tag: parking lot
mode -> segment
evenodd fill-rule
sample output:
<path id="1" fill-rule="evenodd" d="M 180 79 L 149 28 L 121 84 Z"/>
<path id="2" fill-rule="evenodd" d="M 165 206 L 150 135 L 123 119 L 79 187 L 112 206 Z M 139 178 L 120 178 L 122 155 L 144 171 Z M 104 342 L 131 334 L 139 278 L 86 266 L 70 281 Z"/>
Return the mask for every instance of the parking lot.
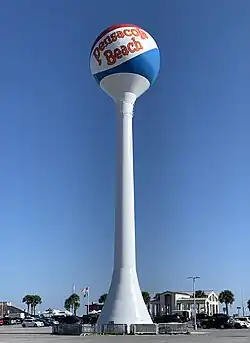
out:
<path id="1" fill-rule="evenodd" d="M 187 335 L 182 335 L 170 336 L 166 335 L 162 336 L 161 335 L 157 336 L 87 336 L 83 337 L 75 336 L 51 336 L 51 328 L 23 328 L 18 326 L 12 327 L 13 326 L 4 327 L 0 327 L 0 343 L 23 343 L 27 342 L 44 343 L 60 342 L 67 343 L 75 342 L 98 343 L 110 343 L 114 342 L 129 343 L 139 343 L 143 342 L 148 343 L 233 343 L 250 342 L 250 330 L 245 329 L 239 330 L 234 329 L 228 330 L 212 330 L 200 331 Z"/>

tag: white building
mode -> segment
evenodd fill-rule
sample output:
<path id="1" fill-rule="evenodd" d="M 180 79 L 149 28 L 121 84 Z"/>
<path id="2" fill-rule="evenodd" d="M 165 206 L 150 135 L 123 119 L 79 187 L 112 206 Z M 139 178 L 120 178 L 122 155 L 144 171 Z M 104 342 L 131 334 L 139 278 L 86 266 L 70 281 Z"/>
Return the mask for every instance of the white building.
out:
<path id="1" fill-rule="evenodd" d="M 194 301 L 192 292 L 179 292 L 165 291 L 167 292 L 160 293 L 157 299 L 152 299 L 150 302 L 150 312 L 153 317 L 161 315 L 170 314 L 174 313 L 174 311 L 193 311 L 193 303 Z M 201 297 L 196 297 L 196 313 L 205 313 L 209 315 L 212 315 L 219 312 L 219 304 L 218 295 L 213 291 L 204 291 L 205 297 L 199 298 Z"/>

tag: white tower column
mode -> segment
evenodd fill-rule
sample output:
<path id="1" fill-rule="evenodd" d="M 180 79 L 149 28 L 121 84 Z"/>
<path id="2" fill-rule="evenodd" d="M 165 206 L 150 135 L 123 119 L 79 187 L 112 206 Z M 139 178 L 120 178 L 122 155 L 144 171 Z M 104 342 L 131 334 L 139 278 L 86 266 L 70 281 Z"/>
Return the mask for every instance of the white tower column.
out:
<path id="1" fill-rule="evenodd" d="M 117 324 L 136 324 L 143 323 L 147 324 L 152 323 L 152 321 L 142 296 L 138 280 L 136 268 L 135 226 L 134 203 L 134 183 L 133 160 L 133 131 L 132 127 L 133 117 L 133 107 L 137 97 L 132 93 L 126 92 L 122 100 L 116 102 L 118 110 L 117 113 L 117 173 L 116 196 L 115 225 L 115 240 L 114 263 L 113 274 L 110 289 L 103 309 L 97 324 L 107 324 L 110 322 Z"/>
<path id="2" fill-rule="evenodd" d="M 121 268 L 136 269 L 135 238 L 135 226 L 134 203 L 134 182 L 133 159 L 133 110 L 135 98 L 130 92 L 125 95 L 127 99 L 117 103 L 117 167 L 116 202 L 115 225 L 115 245 L 114 270 L 120 270 Z"/>

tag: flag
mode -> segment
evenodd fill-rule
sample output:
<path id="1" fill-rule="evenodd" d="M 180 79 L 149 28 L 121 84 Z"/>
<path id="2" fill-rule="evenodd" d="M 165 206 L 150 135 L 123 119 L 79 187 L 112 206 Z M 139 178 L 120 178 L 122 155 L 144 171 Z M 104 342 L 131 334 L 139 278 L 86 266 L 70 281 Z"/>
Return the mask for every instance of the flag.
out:
<path id="1" fill-rule="evenodd" d="M 83 296 L 86 297 L 88 296 L 89 292 L 89 288 L 87 287 L 83 289 L 82 288 L 81 293 L 83 293 Z"/>

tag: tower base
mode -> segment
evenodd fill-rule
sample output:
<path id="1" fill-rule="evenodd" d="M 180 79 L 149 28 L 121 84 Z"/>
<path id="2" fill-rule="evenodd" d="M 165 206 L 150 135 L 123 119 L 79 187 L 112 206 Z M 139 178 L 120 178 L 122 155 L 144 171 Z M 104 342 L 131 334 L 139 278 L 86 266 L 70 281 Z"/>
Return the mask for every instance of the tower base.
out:
<path id="1" fill-rule="evenodd" d="M 142 296 L 139 284 L 137 275 L 136 270 L 122 268 L 119 270 L 113 272 L 112 280 L 109 292 L 102 311 L 97 322 L 97 326 L 101 326 L 103 324 L 107 324 L 111 323 L 118 324 L 125 324 L 129 325 L 134 324 L 152 324 L 152 320 L 149 313 Z"/>

